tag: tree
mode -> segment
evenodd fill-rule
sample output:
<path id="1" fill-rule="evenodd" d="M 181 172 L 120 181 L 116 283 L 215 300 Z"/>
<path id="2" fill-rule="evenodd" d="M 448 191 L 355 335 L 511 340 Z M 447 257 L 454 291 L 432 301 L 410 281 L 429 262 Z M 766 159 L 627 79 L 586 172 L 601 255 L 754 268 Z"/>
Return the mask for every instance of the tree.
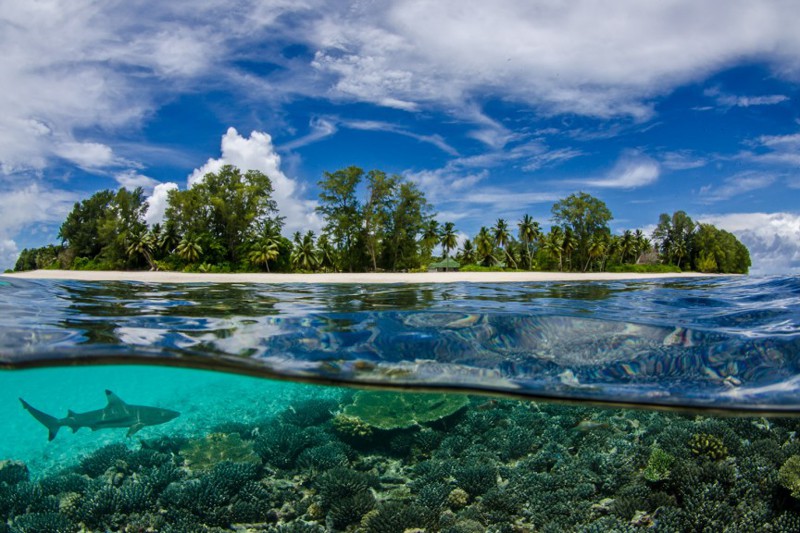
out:
<path id="1" fill-rule="evenodd" d="M 104 245 L 99 236 L 99 227 L 106 218 L 110 215 L 115 194 L 110 190 L 103 190 L 95 193 L 87 199 L 75 203 L 73 208 L 60 227 L 58 237 L 61 241 L 74 251 L 75 256 L 93 258 L 99 255 Z"/>
<path id="2" fill-rule="evenodd" d="M 129 236 L 129 240 L 127 250 L 127 254 L 130 256 L 142 255 L 145 259 L 150 267 L 151 270 L 159 270 L 153 259 L 152 252 L 156 245 L 156 240 L 152 232 L 143 230 Z"/>
<path id="3" fill-rule="evenodd" d="M 423 260 L 429 262 L 431 258 L 433 250 L 440 240 L 440 236 L 439 223 L 433 219 L 429 219 L 423 229 L 421 245 L 422 247 Z"/>
<path id="4" fill-rule="evenodd" d="M 449 251 L 457 247 L 457 241 L 458 241 L 454 223 L 450 222 L 446 222 L 443 227 L 439 236 L 444 254 L 445 265 L 449 255 Z M 447 271 L 446 265 L 444 270 Z"/>
<path id="5" fill-rule="evenodd" d="M 377 260 L 384 242 L 392 211 L 397 201 L 396 195 L 400 178 L 396 176 L 387 177 L 383 171 L 373 170 L 367 173 L 368 197 L 363 209 L 365 241 L 372 265 L 373 272 L 378 269 Z"/>
<path id="6" fill-rule="evenodd" d="M 589 244 L 592 236 L 598 233 L 611 234 L 607 223 L 613 218 L 610 211 L 604 202 L 584 192 L 579 192 L 557 202 L 552 207 L 553 219 L 565 229 L 570 228 L 574 235 L 576 243 L 575 252 L 579 261 L 588 266 L 589 250 Z"/>
<path id="7" fill-rule="evenodd" d="M 459 252 L 457 257 L 461 264 L 471 264 L 475 262 L 475 251 L 473 243 L 470 239 L 465 239 Z"/>
<path id="8" fill-rule="evenodd" d="M 705 272 L 713 271 L 720 273 L 747 273 L 751 264 L 749 252 L 745 246 L 732 234 L 724 230 L 721 230 L 710 224 L 700 223 L 694 235 L 693 244 L 693 254 L 689 259 L 695 269 Z"/>
<path id="9" fill-rule="evenodd" d="M 683 211 L 675 211 L 671 217 L 665 213 L 660 214 L 658 223 L 652 235 L 653 239 L 657 244 L 663 260 L 668 263 L 674 264 L 679 267 L 683 258 L 692 255 L 695 224 L 689 216 Z"/>
<path id="10" fill-rule="evenodd" d="M 392 212 L 386 238 L 387 245 L 384 249 L 384 258 L 382 262 L 386 268 L 394 271 L 402 269 L 413 269 L 421 266 L 417 239 L 431 218 L 430 207 L 424 194 L 413 182 L 403 181 L 399 186 L 397 199 L 394 210 Z"/>
<path id="11" fill-rule="evenodd" d="M 494 253 L 495 245 L 495 241 L 488 228 L 484 226 L 480 230 L 475 239 L 476 254 L 479 261 L 483 266 L 492 266 L 498 261 Z"/>
<path id="12" fill-rule="evenodd" d="M 362 229 L 362 222 L 360 205 L 356 194 L 357 188 L 363 177 L 364 172 L 361 168 L 353 166 L 330 173 L 325 171 L 323 179 L 318 182 L 320 189 L 320 205 L 315 209 L 324 216 L 326 223 L 324 231 L 331 236 L 348 271 L 353 272 L 357 267 L 359 253 L 357 249 L 358 237 Z"/>
<path id="13" fill-rule="evenodd" d="M 269 266 L 269 262 L 273 261 L 279 257 L 279 248 L 277 242 L 269 238 L 264 238 L 253 246 L 248 255 L 248 259 L 253 263 L 257 265 L 261 264 L 265 266 L 267 272 L 270 272 Z"/>
<path id="14" fill-rule="evenodd" d="M 303 270 L 312 271 L 316 269 L 319 263 L 315 248 L 314 237 L 313 231 L 308 231 L 295 245 L 292 254 L 292 262 L 295 267 Z"/>
<path id="15" fill-rule="evenodd" d="M 203 251 L 202 247 L 199 243 L 199 239 L 192 235 L 185 235 L 183 237 L 177 246 L 176 251 L 179 256 L 188 263 L 192 263 L 197 262 L 202 255 Z"/>
<path id="16" fill-rule="evenodd" d="M 319 260 L 319 266 L 326 270 L 330 269 L 336 271 L 335 251 L 328 237 L 328 235 L 323 233 L 316 242 L 317 252 L 316 250 Z"/>
<path id="17" fill-rule="evenodd" d="M 530 215 L 525 214 L 518 224 L 518 236 L 524 247 L 525 256 L 527 260 L 527 269 L 532 270 L 532 264 L 533 252 L 532 248 L 533 244 L 539 241 L 542 236 L 540 227 L 538 222 L 534 221 Z"/>
<path id="18" fill-rule="evenodd" d="M 503 219 L 501 218 L 497 220 L 495 225 L 492 229 L 495 243 L 503 252 L 505 258 L 516 268 L 516 263 L 508 248 L 512 238 L 509 232 L 508 223 Z"/>
<path id="19" fill-rule="evenodd" d="M 558 264 L 559 271 L 563 271 L 563 263 L 562 259 L 563 253 L 563 247 L 565 239 L 563 230 L 558 226 L 553 226 L 550 231 L 545 240 L 544 248 L 548 253 Z"/>

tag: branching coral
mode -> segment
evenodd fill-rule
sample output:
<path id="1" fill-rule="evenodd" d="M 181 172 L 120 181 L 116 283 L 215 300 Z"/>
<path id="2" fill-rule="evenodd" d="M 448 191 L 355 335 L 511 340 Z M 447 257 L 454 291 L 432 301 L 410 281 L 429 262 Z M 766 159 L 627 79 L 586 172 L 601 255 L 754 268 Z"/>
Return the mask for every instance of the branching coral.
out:
<path id="1" fill-rule="evenodd" d="M 708 433 L 696 433 L 691 438 L 688 443 L 689 448 L 691 449 L 692 453 L 698 456 L 705 457 L 715 460 L 720 460 L 725 459 L 728 455 L 728 449 L 720 438 Z"/>

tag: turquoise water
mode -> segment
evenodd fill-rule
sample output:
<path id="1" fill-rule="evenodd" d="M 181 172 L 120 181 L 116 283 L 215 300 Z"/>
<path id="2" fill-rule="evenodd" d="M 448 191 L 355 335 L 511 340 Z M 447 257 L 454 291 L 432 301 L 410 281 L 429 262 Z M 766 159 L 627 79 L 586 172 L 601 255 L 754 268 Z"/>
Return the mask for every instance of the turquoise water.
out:
<path id="1" fill-rule="evenodd" d="M 800 283 L 796 278 L 732 278 L 686 281 L 592 283 L 400 285 L 166 285 L 5 280 L 0 291 L 0 435 L 0 531 L 229 531 L 248 523 L 253 530 L 402 532 L 414 528 L 451 533 L 482 531 L 800 531 L 800 429 L 798 379 Z M 65 424 L 49 442 L 47 426 L 24 409 L 18 398 Z M 146 419 L 159 408 L 178 411 L 177 418 Z M 69 424 L 98 425 L 113 418 L 113 427 L 69 429 Z M 107 401 L 108 390 L 127 404 L 122 410 Z"/>

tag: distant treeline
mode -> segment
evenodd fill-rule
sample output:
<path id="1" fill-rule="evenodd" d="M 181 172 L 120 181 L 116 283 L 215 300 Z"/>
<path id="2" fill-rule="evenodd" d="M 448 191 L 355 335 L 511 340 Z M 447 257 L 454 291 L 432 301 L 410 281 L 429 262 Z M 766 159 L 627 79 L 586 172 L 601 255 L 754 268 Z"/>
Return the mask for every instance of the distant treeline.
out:
<path id="1" fill-rule="evenodd" d="M 612 236 L 608 223 L 613 216 L 603 201 L 580 191 L 552 205 L 552 226 L 547 232 L 528 214 L 514 224 L 501 217 L 459 245 L 456 224 L 437 221 L 433 207 L 416 184 L 400 176 L 350 167 L 325 174 L 319 183 L 321 199 L 317 210 L 326 223 L 321 234 L 295 232 L 291 239 L 281 235 L 285 219 L 279 215 L 270 178 L 258 171 L 243 172 L 229 164 L 186 190 L 170 190 L 164 223 L 148 227 L 144 220 L 147 204 L 142 188 L 100 191 L 75 205 L 58 231 L 62 244 L 22 250 L 15 271 L 53 268 L 98 270 L 139 269 L 221 272 L 252 271 L 307 272 L 419 271 L 437 263 L 445 268 L 457 260 L 462 270 L 503 269 L 590 271 L 668 271 L 689 270 L 724 273 L 746 273 L 751 264 L 748 249 L 731 234 L 708 224 L 696 224 L 684 211 L 660 215 L 657 227 L 649 237 L 639 229 Z M 439 245 L 442 256 L 433 255 Z"/>

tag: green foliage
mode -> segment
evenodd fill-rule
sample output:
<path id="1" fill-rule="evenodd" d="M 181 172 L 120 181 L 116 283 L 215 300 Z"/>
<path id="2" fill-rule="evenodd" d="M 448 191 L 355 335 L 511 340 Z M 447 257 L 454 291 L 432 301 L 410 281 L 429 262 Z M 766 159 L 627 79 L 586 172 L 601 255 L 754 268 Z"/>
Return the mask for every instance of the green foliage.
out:
<path id="1" fill-rule="evenodd" d="M 281 235 L 284 219 L 278 215 L 271 179 L 257 171 L 242 172 L 229 164 L 215 173 L 210 173 L 185 191 L 170 190 L 165 222 L 148 229 L 144 222 L 145 203 L 142 189 L 98 192 L 76 204 L 58 231 L 64 245 L 22 250 L 14 271 L 55 268 L 72 268 L 84 270 L 139 269 L 214 272 L 264 271 L 272 272 L 391 271 L 424 272 L 435 259 L 431 254 L 440 243 L 444 259 L 450 258 L 457 246 L 457 231 L 452 221 L 439 225 L 423 192 L 412 182 L 374 169 L 366 173 L 356 165 L 323 175 L 318 212 L 324 217 L 324 232 L 318 237 L 311 231 L 296 233 L 293 243 Z M 493 226 L 484 226 L 454 254 L 464 272 L 510 271 L 521 267 L 538 270 L 670 273 L 688 269 L 722 273 L 746 273 L 750 265 L 749 250 L 731 234 L 707 224 L 696 225 L 684 211 L 661 215 L 653 236 L 655 248 L 640 230 L 627 230 L 621 235 L 611 235 L 607 223 L 613 218 L 605 203 L 582 191 L 558 201 L 551 207 L 555 224 L 546 234 L 529 214 L 521 217 L 515 233 L 507 220 L 499 217 Z"/>
<path id="2" fill-rule="evenodd" d="M 460 272 L 524 272 L 524 270 L 518 269 L 506 268 L 499 266 L 486 266 L 474 264 L 470 264 L 468 265 L 464 265 L 459 268 Z"/>
<path id="3" fill-rule="evenodd" d="M 718 272 L 718 266 L 715 258 L 713 254 L 705 252 L 703 252 L 698 257 L 696 265 L 696 269 L 701 272 L 708 273 L 714 273 Z"/>
<path id="4" fill-rule="evenodd" d="M 748 249 L 732 234 L 708 224 L 700 224 L 694 236 L 692 252 L 692 259 L 696 270 L 704 272 L 735 273 L 743 274 L 748 272 L 751 262 Z"/>
<path id="5" fill-rule="evenodd" d="M 203 242 L 206 254 L 215 262 L 225 259 L 234 264 L 238 263 L 246 241 L 259 231 L 259 227 L 266 223 L 281 226 L 282 220 L 277 214 L 277 205 L 272 196 L 274 191 L 271 180 L 260 171 L 250 170 L 243 174 L 239 169 L 231 165 L 225 165 L 218 172 L 205 174 L 204 178 L 185 191 L 174 190 L 169 193 L 166 214 L 167 225 L 174 225 L 181 234 L 194 236 Z"/>
<path id="6" fill-rule="evenodd" d="M 683 271 L 675 265 L 663 264 L 625 264 L 621 265 L 615 265 L 607 268 L 608 272 L 652 273 L 679 273 Z"/>
<path id="7" fill-rule="evenodd" d="M 675 457 L 672 455 L 657 447 L 653 447 L 646 467 L 643 472 L 643 476 L 647 481 L 654 482 L 661 481 L 668 478 L 670 474 L 670 470 L 675 461 Z"/>
<path id="8" fill-rule="evenodd" d="M 570 229 L 575 239 L 575 258 L 578 264 L 585 262 L 584 271 L 588 266 L 590 258 L 590 247 L 593 236 L 611 234 L 607 223 L 613 218 L 610 211 L 604 202 L 584 192 L 579 192 L 555 203 L 552 208 L 553 219 L 556 223 L 561 225 L 564 230 Z"/>
<path id="9" fill-rule="evenodd" d="M 800 455 L 793 455 L 786 460 L 780 468 L 778 474 L 778 480 L 781 486 L 782 486 L 791 492 L 792 497 L 800 500 Z"/>
<path id="10" fill-rule="evenodd" d="M 23 249 L 15 264 L 14 271 L 23 271 L 39 269 L 49 269 L 68 268 L 69 264 L 69 252 L 64 246 L 50 245 L 38 248 Z"/>
<path id="11" fill-rule="evenodd" d="M 354 402 L 343 409 L 344 416 L 354 417 L 375 428 L 386 430 L 411 427 L 415 425 L 432 422 L 453 414 L 466 406 L 469 402 L 467 396 L 454 394 L 421 394 L 399 393 L 380 391 L 359 391 L 354 397 Z"/>

